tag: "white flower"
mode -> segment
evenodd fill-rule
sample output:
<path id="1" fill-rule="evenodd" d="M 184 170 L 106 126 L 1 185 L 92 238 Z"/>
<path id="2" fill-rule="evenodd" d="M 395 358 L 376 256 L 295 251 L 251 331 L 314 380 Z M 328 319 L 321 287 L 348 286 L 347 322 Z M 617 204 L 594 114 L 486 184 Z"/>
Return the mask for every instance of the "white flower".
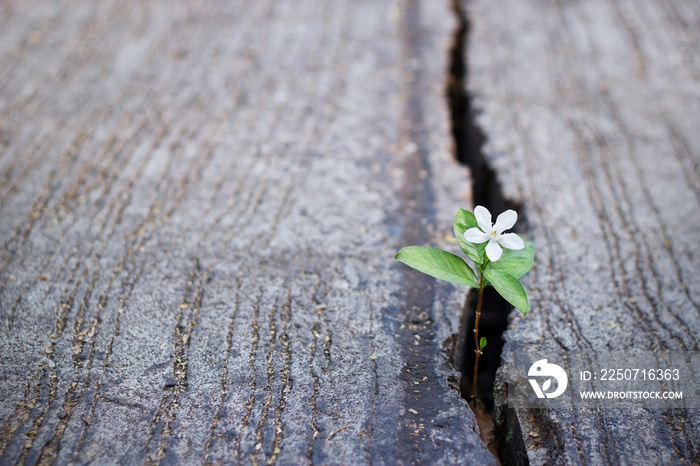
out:
<path id="1" fill-rule="evenodd" d="M 519 250 L 524 248 L 524 242 L 519 236 L 513 233 L 502 233 L 513 227 L 517 220 L 517 213 L 513 210 L 508 210 L 499 215 L 494 225 L 492 223 L 492 217 L 490 212 L 483 206 L 475 206 L 474 213 L 479 228 L 474 227 L 467 230 L 463 236 L 464 240 L 468 242 L 480 244 L 488 241 L 485 250 L 488 259 L 492 262 L 499 260 L 503 252 L 501 247 L 513 250 Z"/>

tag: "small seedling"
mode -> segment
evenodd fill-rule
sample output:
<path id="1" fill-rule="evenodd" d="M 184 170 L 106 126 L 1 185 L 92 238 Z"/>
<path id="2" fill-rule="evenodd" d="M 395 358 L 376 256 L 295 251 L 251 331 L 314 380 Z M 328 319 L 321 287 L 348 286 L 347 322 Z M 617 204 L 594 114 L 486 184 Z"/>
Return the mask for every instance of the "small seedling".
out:
<path id="1" fill-rule="evenodd" d="M 460 208 L 454 219 L 454 234 L 463 253 L 474 262 L 474 268 L 470 267 L 465 260 L 454 254 L 440 249 L 420 246 L 409 246 L 401 249 L 394 258 L 413 268 L 436 278 L 478 289 L 478 295 L 474 331 L 475 358 L 473 378 L 473 399 L 477 394 L 477 372 L 479 359 L 487 343 L 486 338 L 478 336 L 484 288 L 491 285 L 504 299 L 526 315 L 529 309 L 528 297 L 519 279 L 529 271 L 533 263 L 534 251 L 532 243 L 524 240 L 515 233 L 504 233 L 512 228 L 517 220 L 517 212 L 508 210 L 499 215 L 494 225 L 490 212 L 484 206 L 476 206 L 473 213 Z"/>

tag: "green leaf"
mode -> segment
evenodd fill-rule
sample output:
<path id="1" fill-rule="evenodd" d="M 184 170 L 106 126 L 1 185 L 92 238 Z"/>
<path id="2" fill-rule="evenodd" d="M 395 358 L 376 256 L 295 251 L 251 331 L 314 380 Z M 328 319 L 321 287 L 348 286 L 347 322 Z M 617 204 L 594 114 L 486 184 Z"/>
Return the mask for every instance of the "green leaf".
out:
<path id="1" fill-rule="evenodd" d="M 462 285 L 478 288 L 478 283 L 475 275 L 473 271 L 463 259 L 451 253 L 439 249 L 419 246 L 410 246 L 401 249 L 395 257 L 395 259 L 417 270 L 439 279 Z"/>
<path id="2" fill-rule="evenodd" d="M 508 273 L 516 278 L 519 278 L 529 271 L 532 266 L 534 258 L 534 250 L 533 245 L 530 241 L 525 241 L 525 247 L 520 250 L 503 249 L 503 253 L 501 257 L 498 261 L 489 263 L 486 268 L 500 272 Z"/>
<path id="3" fill-rule="evenodd" d="M 484 349 L 484 348 L 487 344 L 487 341 L 485 337 L 481 337 L 479 343 L 480 351 Z"/>
<path id="4" fill-rule="evenodd" d="M 474 214 L 463 209 L 459 209 L 454 220 L 454 233 L 461 250 L 471 259 L 478 264 L 484 264 L 487 260 L 485 252 L 486 243 L 478 244 L 468 242 L 463 239 L 464 232 L 471 228 L 478 227 Z"/>
<path id="5" fill-rule="evenodd" d="M 497 290 L 499 294 L 511 304 L 522 312 L 523 315 L 526 315 L 529 307 L 527 295 L 522 285 L 516 277 L 507 273 L 492 269 L 487 267 L 484 271 L 484 275 L 489 281 L 492 286 Z"/>

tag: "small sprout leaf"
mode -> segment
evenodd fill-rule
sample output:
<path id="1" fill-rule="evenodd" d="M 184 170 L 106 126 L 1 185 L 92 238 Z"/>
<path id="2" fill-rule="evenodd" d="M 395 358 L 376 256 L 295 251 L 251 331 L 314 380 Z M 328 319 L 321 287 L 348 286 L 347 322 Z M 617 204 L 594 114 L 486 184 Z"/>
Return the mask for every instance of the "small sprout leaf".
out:
<path id="1" fill-rule="evenodd" d="M 451 253 L 439 249 L 419 246 L 410 246 L 401 249 L 395 257 L 395 259 L 419 271 L 439 279 L 458 284 L 478 288 L 478 283 L 476 277 L 473 271 L 463 259 Z"/>
<path id="2" fill-rule="evenodd" d="M 529 271 L 533 264 L 534 256 L 534 251 L 533 244 L 528 241 L 524 241 L 525 246 L 523 249 L 519 250 L 504 249 L 501 257 L 498 261 L 489 263 L 486 268 L 510 274 L 516 278 L 519 278 Z"/>
<path id="3" fill-rule="evenodd" d="M 505 300 L 521 311 L 525 317 L 529 309 L 529 305 L 527 295 L 522 285 L 517 278 L 512 275 L 497 270 L 491 269 L 487 267 L 484 271 L 484 275 L 492 285 Z"/>
<path id="4" fill-rule="evenodd" d="M 485 251 L 486 243 L 478 244 L 467 242 L 464 238 L 465 231 L 478 226 L 476 219 L 473 213 L 460 208 L 454 219 L 454 233 L 461 250 L 471 259 L 477 264 L 484 264 L 486 261 L 486 256 Z"/>

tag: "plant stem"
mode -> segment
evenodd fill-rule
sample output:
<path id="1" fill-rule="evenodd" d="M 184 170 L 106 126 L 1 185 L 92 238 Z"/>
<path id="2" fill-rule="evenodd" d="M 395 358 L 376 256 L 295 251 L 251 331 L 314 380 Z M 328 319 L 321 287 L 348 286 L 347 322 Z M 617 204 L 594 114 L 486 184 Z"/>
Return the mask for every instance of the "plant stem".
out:
<path id="1" fill-rule="evenodd" d="M 477 305 L 475 316 L 474 338 L 475 346 L 475 358 L 473 378 L 473 400 L 475 403 L 478 394 L 477 389 L 477 374 L 479 359 L 482 352 L 480 348 L 478 333 L 479 323 L 481 312 L 482 303 L 484 287 L 483 270 L 480 275 L 478 296 Z"/>

